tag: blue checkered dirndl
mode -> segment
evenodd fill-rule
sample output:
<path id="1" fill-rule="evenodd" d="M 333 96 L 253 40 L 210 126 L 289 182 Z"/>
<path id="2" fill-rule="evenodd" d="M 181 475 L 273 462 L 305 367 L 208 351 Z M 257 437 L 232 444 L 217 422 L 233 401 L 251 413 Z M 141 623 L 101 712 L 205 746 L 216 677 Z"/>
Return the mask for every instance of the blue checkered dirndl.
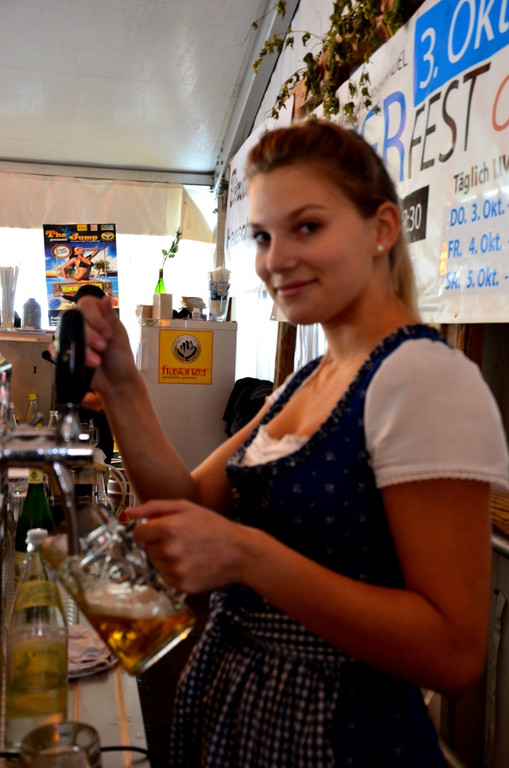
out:
<path id="1" fill-rule="evenodd" d="M 421 694 L 411 686 L 352 659 L 246 589 L 234 588 L 227 593 L 217 592 L 211 597 L 211 616 L 203 635 L 192 654 L 178 688 L 171 742 L 171 768 L 340 768 L 416 768 L 444 766 L 431 725 L 421 731 L 414 722 L 427 721 Z"/>

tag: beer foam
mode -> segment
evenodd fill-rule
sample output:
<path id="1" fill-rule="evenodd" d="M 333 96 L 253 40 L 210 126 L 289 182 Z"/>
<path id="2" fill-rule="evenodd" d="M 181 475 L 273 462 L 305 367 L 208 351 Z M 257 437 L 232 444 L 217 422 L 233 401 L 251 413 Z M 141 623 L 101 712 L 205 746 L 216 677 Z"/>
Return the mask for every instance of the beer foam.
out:
<path id="1" fill-rule="evenodd" d="M 118 591 L 95 590 L 86 594 L 86 610 L 95 615 L 126 617 L 133 619 L 168 616 L 174 612 L 167 596 L 148 587 L 142 587 L 131 590 L 125 590 L 120 587 Z"/>

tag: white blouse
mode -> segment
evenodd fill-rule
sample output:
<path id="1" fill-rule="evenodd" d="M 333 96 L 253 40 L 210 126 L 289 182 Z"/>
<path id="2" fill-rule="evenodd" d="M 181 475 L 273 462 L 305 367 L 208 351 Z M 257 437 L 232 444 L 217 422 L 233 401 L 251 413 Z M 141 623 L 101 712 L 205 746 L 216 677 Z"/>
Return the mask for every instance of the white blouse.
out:
<path id="1" fill-rule="evenodd" d="M 488 481 L 495 490 L 509 490 L 509 460 L 505 432 L 497 405 L 477 366 L 460 351 L 428 339 L 417 339 L 404 342 L 383 361 L 368 387 L 365 400 L 364 421 L 367 448 L 378 488 L 397 483 L 435 478 L 450 478 Z M 271 437 L 262 425 L 246 452 L 243 463 L 250 466 L 271 461 L 296 451 L 308 440 L 309 436 L 287 435 L 280 440 Z M 286 382 L 268 398 L 273 402 L 285 386 Z"/>

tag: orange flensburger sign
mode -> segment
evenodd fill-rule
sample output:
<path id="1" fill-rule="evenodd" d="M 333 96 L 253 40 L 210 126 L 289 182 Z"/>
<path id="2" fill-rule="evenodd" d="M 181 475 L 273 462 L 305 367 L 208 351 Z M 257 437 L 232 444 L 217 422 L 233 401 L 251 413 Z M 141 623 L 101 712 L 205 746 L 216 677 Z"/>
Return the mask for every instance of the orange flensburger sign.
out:
<path id="1" fill-rule="evenodd" d="M 161 329 L 159 333 L 159 352 L 158 383 L 202 384 L 212 384 L 212 365 L 213 331 L 200 331 Z"/>

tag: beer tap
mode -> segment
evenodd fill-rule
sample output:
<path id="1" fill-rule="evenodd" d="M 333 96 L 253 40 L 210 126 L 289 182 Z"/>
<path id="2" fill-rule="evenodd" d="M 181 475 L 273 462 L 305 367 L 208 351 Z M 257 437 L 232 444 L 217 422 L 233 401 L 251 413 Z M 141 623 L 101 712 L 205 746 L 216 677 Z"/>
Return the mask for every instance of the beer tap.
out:
<path id="1" fill-rule="evenodd" d="M 5 492 L 7 485 L 7 470 L 11 467 L 36 467 L 42 469 L 53 481 L 52 485 L 60 497 L 66 522 L 69 552 L 73 554 L 79 554 L 79 539 L 77 527 L 73 474 L 72 469 L 93 464 L 93 447 L 88 439 L 82 439 L 79 420 L 79 404 L 84 393 L 85 379 L 85 338 L 83 317 L 77 309 L 70 309 L 62 314 L 58 331 L 56 367 L 56 397 L 59 419 L 56 429 L 22 425 L 13 430 L 6 427 L 5 420 L 9 396 L 7 391 L 7 407 L 0 406 L 0 419 L 3 414 L 3 425 L 0 429 L 0 483 Z M 0 398 L 3 403 L 5 399 L 0 388 Z"/>
<path id="2" fill-rule="evenodd" d="M 63 313 L 60 321 L 56 365 L 56 397 L 59 416 L 57 428 L 39 428 L 29 425 L 0 429 L 0 472 L 6 477 L 8 467 L 40 467 L 51 477 L 62 501 L 67 531 L 61 533 L 57 530 L 42 542 L 42 553 L 77 606 L 131 675 L 141 674 L 188 635 L 195 622 L 195 616 L 179 592 L 167 586 L 164 579 L 151 563 L 144 549 L 136 543 L 131 530 L 99 504 L 87 504 L 77 509 L 73 471 L 93 465 L 94 449 L 88 435 L 80 433 L 79 406 L 92 372 L 85 370 L 85 338 L 83 317 L 76 308 Z M 3 684 L 0 665 L 0 693 Z"/>

